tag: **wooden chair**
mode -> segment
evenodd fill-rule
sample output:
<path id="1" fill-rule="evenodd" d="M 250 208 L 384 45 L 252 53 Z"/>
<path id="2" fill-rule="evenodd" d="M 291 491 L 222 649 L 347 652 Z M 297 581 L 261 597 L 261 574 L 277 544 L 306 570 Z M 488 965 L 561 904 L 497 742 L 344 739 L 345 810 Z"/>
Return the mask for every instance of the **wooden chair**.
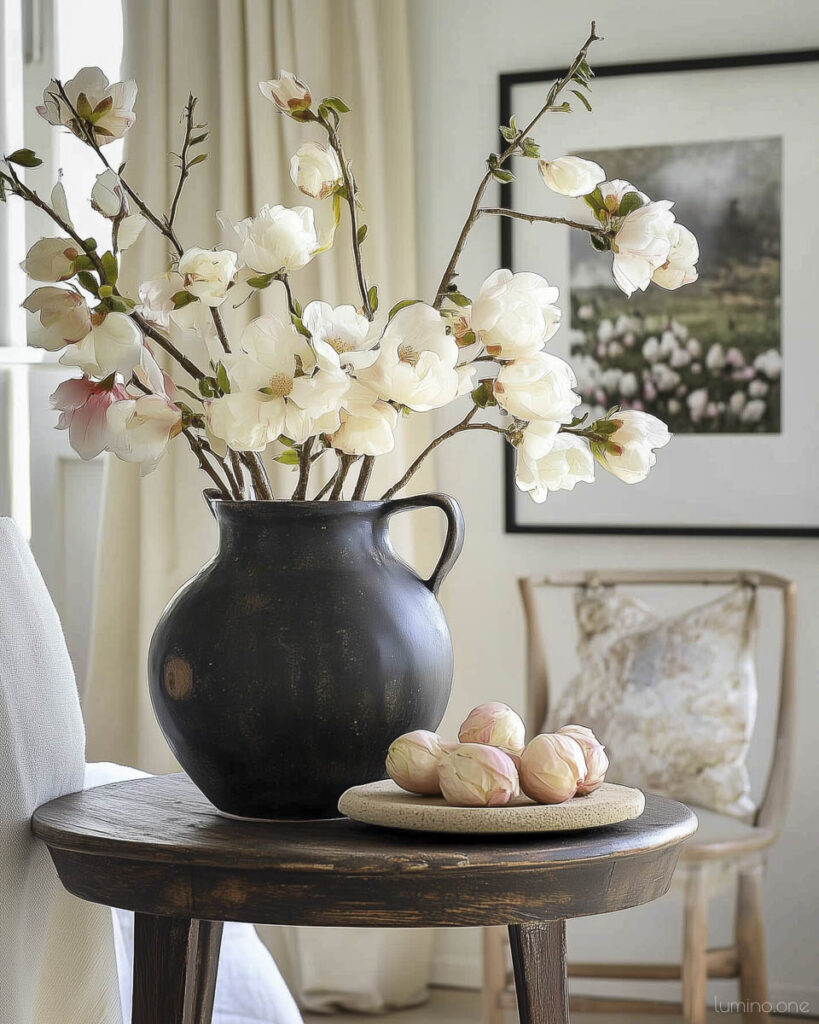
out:
<path id="1" fill-rule="evenodd" d="M 682 1011 L 685 1024 L 704 1024 L 706 1016 L 706 985 L 709 978 L 738 979 L 745 1024 L 758 1024 L 769 1019 L 761 1005 L 768 1000 L 762 909 L 762 883 L 767 848 L 777 841 L 784 821 L 790 791 L 795 713 L 795 644 L 796 588 L 794 582 L 767 572 L 671 570 L 643 571 L 607 571 L 523 577 L 518 580 L 526 620 L 527 652 L 526 724 L 529 735 L 540 729 L 549 709 L 549 689 L 545 646 L 536 601 L 536 589 L 543 587 L 678 585 L 750 585 L 756 588 L 773 588 L 781 593 L 783 618 L 778 707 L 774 745 L 764 794 L 749 823 L 696 808 L 701 829 L 684 845 L 677 871 L 684 886 L 682 964 L 569 963 L 569 977 L 646 980 L 680 979 L 682 987 Z M 484 929 L 484 1024 L 503 1024 L 504 1009 L 514 1007 L 514 992 L 508 972 L 504 929 Z M 723 949 L 707 949 L 708 869 L 719 865 L 735 875 L 736 899 L 734 945 Z M 621 1013 L 679 1011 L 679 1003 L 577 996 L 572 1001 L 572 1008 L 580 1012 L 595 1010 Z"/>

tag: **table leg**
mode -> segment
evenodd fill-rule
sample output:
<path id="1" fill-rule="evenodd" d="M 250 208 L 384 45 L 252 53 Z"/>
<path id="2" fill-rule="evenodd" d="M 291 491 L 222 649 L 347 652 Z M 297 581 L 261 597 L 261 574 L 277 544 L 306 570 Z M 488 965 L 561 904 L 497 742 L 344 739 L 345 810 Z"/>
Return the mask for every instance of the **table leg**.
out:
<path id="1" fill-rule="evenodd" d="M 568 1001 L 566 983 L 566 963 L 565 920 L 556 920 L 509 926 L 509 932 L 520 1024 L 568 1024 Z"/>
<path id="2" fill-rule="evenodd" d="M 165 917 L 136 913 L 134 937 L 133 1024 L 210 1024 L 211 1020 L 222 930 L 221 922 L 198 921 L 187 918 Z"/>

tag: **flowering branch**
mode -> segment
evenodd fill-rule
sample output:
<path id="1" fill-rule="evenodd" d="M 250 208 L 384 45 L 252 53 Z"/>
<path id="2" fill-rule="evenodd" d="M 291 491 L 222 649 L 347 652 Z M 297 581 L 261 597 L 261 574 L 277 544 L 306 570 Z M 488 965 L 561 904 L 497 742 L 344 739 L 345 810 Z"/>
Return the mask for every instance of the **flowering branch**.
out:
<path id="1" fill-rule="evenodd" d="M 613 235 L 614 231 L 604 232 L 599 224 L 594 225 L 559 217 L 530 214 L 506 208 L 500 208 L 480 207 L 477 212 L 479 216 L 486 215 L 492 215 L 521 220 L 530 223 L 548 223 L 562 225 L 575 229 L 584 231 L 597 235 L 609 234 Z"/>
<path id="2" fill-rule="evenodd" d="M 551 110 L 563 89 L 573 81 L 592 44 L 601 38 L 597 36 L 595 22 L 592 22 L 589 36 L 567 71 L 566 75 L 553 84 L 542 107 L 526 126 L 514 136 L 507 146 L 485 173 L 479 185 L 467 218 L 463 226 L 452 255 L 439 285 L 433 305 L 436 310 L 440 308 L 454 275 L 460 256 L 470 232 L 479 217 L 481 202 L 489 182 L 496 177 L 495 171 L 499 170 L 508 159 L 519 151 L 520 144 L 545 114 Z"/>

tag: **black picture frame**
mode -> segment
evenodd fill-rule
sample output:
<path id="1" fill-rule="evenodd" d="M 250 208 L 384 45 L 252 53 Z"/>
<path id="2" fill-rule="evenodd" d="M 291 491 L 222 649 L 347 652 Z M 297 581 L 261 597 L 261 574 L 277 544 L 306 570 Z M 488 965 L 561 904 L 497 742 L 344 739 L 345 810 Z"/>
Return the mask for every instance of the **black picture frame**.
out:
<path id="1" fill-rule="evenodd" d="M 504 532 L 514 534 L 565 534 L 691 536 L 746 536 L 796 538 L 819 538 L 819 526 L 680 526 L 676 525 L 616 526 L 549 524 L 527 524 L 518 522 L 516 514 L 515 456 L 511 445 L 504 444 Z M 727 55 L 714 57 L 594 65 L 595 78 L 676 72 L 717 70 L 819 62 L 819 49 L 809 49 Z M 512 90 L 518 85 L 542 83 L 548 85 L 565 74 L 565 67 L 501 73 L 499 77 L 499 110 L 500 124 L 508 124 L 512 113 Z M 513 219 L 499 217 L 501 267 L 513 270 Z M 508 208 L 513 206 L 513 182 L 500 185 L 501 205 Z M 501 137 L 501 149 L 506 144 Z"/>

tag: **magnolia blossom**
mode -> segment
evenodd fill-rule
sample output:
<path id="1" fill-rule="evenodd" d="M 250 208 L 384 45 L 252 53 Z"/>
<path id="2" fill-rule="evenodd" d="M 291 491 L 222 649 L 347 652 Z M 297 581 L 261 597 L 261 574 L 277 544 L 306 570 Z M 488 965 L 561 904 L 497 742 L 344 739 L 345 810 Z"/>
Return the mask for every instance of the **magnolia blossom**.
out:
<path id="1" fill-rule="evenodd" d="M 127 379 L 140 361 L 143 341 L 141 332 L 130 316 L 117 312 L 110 312 L 98 323 L 94 323 L 89 333 L 79 342 L 66 348 L 60 360 L 63 365 L 79 367 L 84 374 L 91 377 L 104 378 L 117 372 Z"/>
<path id="2" fill-rule="evenodd" d="M 533 421 L 523 428 L 521 442 L 517 445 L 516 480 L 519 489 L 528 492 L 534 501 L 542 503 L 552 491 L 573 489 L 577 482 L 594 482 L 594 461 L 587 443 L 574 435 L 559 432 L 558 424 L 542 421 Z"/>
<path id="3" fill-rule="evenodd" d="M 97 176 L 91 194 L 91 204 L 93 209 L 109 219 L 117 218 L 128 212 L 128 204 L 126 195 L 116 172 L 109 168 Z"/>
<path id="4" fill-rule="evenodd" d="M 151 394 L 116 402 L 108 407 L 107 414 L 108 425 L 113 435 L 109 448 L 120 459 L 141 464 L 141 476 L 151 472 L 164 454 L 169 442 L 182 428 L 182 413 L 167 396 Z"/>
<path id="5" fill-rule="evenodd" d="M 283 112 L 300 119 L 305 119 L 299 116 L 309 109 L 312 101 L 310 92 L 307 86 L 289 71 L 280 71 L 279 78 L 258 83 L 261 94 L 273 103 Z"/>
<path id="6" fill-rule="evenodd" d="M 383 401 L 369 388 L 357 382 L 352 382 L 344 397 L 340 417 L 340 427 L 331 435 L 330 444 L 336 449 L 350 455 L 378 456 L 392 452 L 395 443 L 394 434 L 399 414 L 393 406 Z"/>
<path id="7" fill-rule="evenodd" d="M 237 263 L 237 254 L 230 250 L 215 250 L 195 247 L 188 250 L 179 258 L 178 270 L 183 279 L 185 289 L 205 304 L 212 307 L 219 306 L 224 299 L 235 275 Z"/>
<path id="8" fill-rule="evenodd" d="M 774 349 L 770 349 L 755 358 L 753 364 L 756 369 L 762 371 L 768 378 L 773 380 L 777 379 L 781 376 L 782 366 L 782 359 L 778 350 Z"/>
<path id="9" fill-rule="evenodd" d="M 670 234 L 675 221 L 671 210 L 673 203 L 663 200 L 648 203 L 628 213 L 623 220 L 612 242 L 613 260 L 612 268 L 615 282 L 628 297 L 636 290 L 645 290 L 650 282 L 654 271 L 665 263 L 669 256 L 671 247 Z"/>
<path id="10" fill-rule="evenodd" d="M 399 786 L 409 792 L 425 795 L 436 795 L 441 792 L 438 774 L 439 762 L 446 751 L 455 745 L 444 743 L 438 735 L 426 730 L 416 730 L 400 736 L 390 745 L 386 760 L 386 767 L 389 777 Z"/>
<path id="11" fill-rule="evenodd" d="M 248 218 L 234 225 L 239 241 L 241 262 L 260 274 L 276 273 L 282 270 L 290 272 L 300 269 L 306 265 L 319 247 L 313 210 L 304 206 L 289 208 L 279 205 L 274 206 L 264 205 L 255 218 Z"/>
<path id="12" fill-rule="evenodd" d="M 168 329 L 170 316 L 174 309 L 174 295 L 184 289 L 184 278 L 177 272 L 171 271 L 158 278 L 146 281 L 140 284 L 138 291 L 140 301 L 135 310 L 145 319 L 159 327 Z"/>
<path id="13" fill-rule="evenodd" d="M 368 384 L 385 400 L 391 400 L 416 411 L 425 411 L 446 405 L 458 395 L 462 380 L 456 369 L 459 351 L 456 342 L 446 331 L 445 323 L 436 310 L 424 303 L 415 303 L 398 311 L 387 326 L 381 338 L 378 356 L 372 366 L 359 372 L 358 378 Z"/>
<path id="14" fill-rule="evenodd" d="M 527 272 L 515 274 L 506 269 L 499 269 L 484 281 L 472 305 L 471 314 L 471 328 L 483 343 L 489 354 L 504 359 L 513 359 L 538 351 L 554 334 L 560 325 L 561 311 L 556 305 L 559 291 L 539 275 Z"/>
<path id="15" fill-rule="evenodd" d="M 39 240 L 28 250 L 27 257 L 20 265 L 26 274 L 34 280 L 45 282 L 59 282 L 69 279 L 75 272 L 75 265 L 79 252 L 73 240 L 69 238 L 46 237 Z"/>
<path id="16" fill-rule="evenodd" d="M 696 264 L 699 257 L 699 250 L 696 238 L 690 230 L 675 222 L 669 233 L 670 248 L 665 262 L 654 270 L 651 279 L 654 283 L 668 290 L 674 290 L 697 280 Z"/>
<path id="17" fill-rule="evenodd" d="M 77 136 L 84 139 L 83 125 L 90 128 L 97 144 L 101 146 L 122 137 L 135 122 L 136 116 L 133 109 L 137 93 L 137 85 L 134 79 L 111 84 L 99 67 L 86 67 L 64 85 L 65 94 L 71 106 L 81 119 L 80 125 L 63 98 L 56 81 L 52 80 L 44 91 L 43 104 L 37 107 L 38 113 L 53 125 L 65 125 Z"/>
<path id="18" fill-rule="evenodd" d="M 553 191 L 565 196 L 574 197 L 584 196 L 592 192 L 596 186 L 605 180 L 605 173 L 599 165 L 591 161 L 575 156 L 565 156 L 552 161 L 538 160 L 538 169 L 545 184 Z"/>
<path id="19" fill-rule="evenodd" d="M 520 784 L 525 794 L 537 802 L 551 804 L 564 802 L 574 796 L 580 783 L 585 779 L 587 768 L 582 748 L 574 738 L 558 733 L 537 735 L 527 745 L 520 760 Z"/>
<path id="20" fill-rule="evenodd" d="M 525 726 L 519 715 L 507 705 L 501 702 L 493 701 L 478 706 L 471 711 L 460 727 L 458 735 L 460 743 L 479 743 L 498 747 L 511 754 L 519 755 L 525 746 Z"/>
<path id="21" fill-rule="evenodd" d="M 334 307 L 324 301 L 312 301 L 303 309 L 302 322 L 309 332 L 317 349 L 324 345 L 329 346 L 337 354 L 339 365 L 347 365 L 355 369 L 372 363 L 378 355 L 371 351 L 378 338 L 370 335 L 371 324 L 367 317 L 357 312 L 353 305 L 342 305 Z"/>
<path id="22" fill-rule="evenodd" d="M 757 423 L 762 419 L 766 411 L 766 404 L 764 400 L 760 399 L 752 399 L 747 402 L 743 409 L 740 417 L 742 422 L 747 423 Z"/>
<path id="23" fill-rule="evenodd" d="M 625 410 L 617 413 L 614 419 L 621 424 L 609 437 L 609 441 L 622 450 L 617 454 L 607 452 L 603 461 L 604 467 L 621 480 L 627 483 L 635 483 L 644 480 L 656 462 L 655 450 L 664 447 L 672 438 L 665 423 L 653 415 L 635 410 Z"/>
<path id="24" fill-rule="evenodd" d="M 68 344 L 78 342 L 88 334 L 91 329 L 91 317 L 89 309 L 83 296 L 76 291 L 54 287 L 41 287 L 34 290 L 23 303 L 23 308 L 32 313 L 39 313 L 39 319 L 44 331 L 30 339 L 30 344 L 50 351 L 56 351 L 63 348 Z"/>
<path id="25" fill-rule="evenodd" d="M 107 420 L 107 411 L 112 404 L 130 398 L 123 384 L 116 383 L 109 385 L 97 383 L 84 376 L 65 381 L 59 385 L 51 397 L 52 407 L 61 413 L 57 425 L 57 429 L 68 429 L 70 446 L 85 460 L 90 460 L 106 449 L 114 438 Z"/>
<path id="26" fill-rule="evenodd" d="M 722 370 L 726 363 L 725 355 L 723 347 L 720 343 L 714 343 L 709 348 L 706 354 L 705 363 L 708 368 L 713 371 Z"/>
<path id="27" fill-rule="evenodd" d="M 627 194 L 632 193 L 636 194 L 642 206 L 649 203 L 649 197 L 625 179 L 611 179 L 613 180 L 600 182 L 598 186 L 606 208 L 610 214 L 616 214 L 623 199 Z"/>
<path id="28" fill-rule="evenodd" d="M 438 769 L 440 788 L 446 802 L 457 806 L 504 806 L 519 795 L 520 789 L 517 769 L 511 758 L 498 747 L 465 742 L 441 757 Z"/>
<path id="29" fill-rule="evenodd" d="M 502 366 L 494 384 L 494 395 L 500 405 L 515 416 L 525 420 L 547 420 L 559 423 L 569 422 L 572 418 L 572 411 L 582 400 L 573 390 L 577 383 L 574 373 L 567 362 L 546 352 L 536 352 L 531 355 L 520 358 Z"/>
<path id="30" fill-rule="evenodd" d="M 587 772 L 577 788 L 577 794 L 582 796 L 591 793 L 602 785 L 609 763 L 604 747 L 589 728 L 574 724 L 569 724 L 557 730 L 558 734 L 568 736 L 575 740 L 582 749 Z"/>
<path id="31" fill-rule="evenodd" d="M 337 156 L 334 150 L 320 143 L 309 141 L 302 144 L 290 160 L 290 176 L 292 181 L 304 194 L 316 199 L 324 199 L 330 196 L 342 181 L 342 170 Z"/>
<path id="32" fill-rule="evenodd" d="M 708 390 L 704 388 L 700 388 L 690 392 L 686 398 L 686 403 L 688 407 L 690 416 L 693 422 L 698 422 L 703 416 L 709 402 L 709 395 Z"/>

